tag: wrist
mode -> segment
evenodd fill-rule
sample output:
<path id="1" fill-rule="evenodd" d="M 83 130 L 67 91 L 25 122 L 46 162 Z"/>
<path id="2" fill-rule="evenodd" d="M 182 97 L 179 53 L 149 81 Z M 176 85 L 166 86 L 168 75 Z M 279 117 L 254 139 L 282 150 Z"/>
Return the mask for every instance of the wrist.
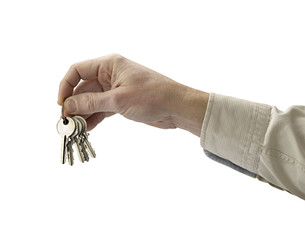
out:
<path id="1" fill-rule="evenodd" d="M 209 98 L 209 93 L 208 93 L 188 87 L 182 85 L 178 91 L 176 98 L 175 103 L 171 111 L 171 115 L 174 123 L 176 127 L 186 130 L 200 137 L 202 125 L 207 107 L 208 102 Z"/>

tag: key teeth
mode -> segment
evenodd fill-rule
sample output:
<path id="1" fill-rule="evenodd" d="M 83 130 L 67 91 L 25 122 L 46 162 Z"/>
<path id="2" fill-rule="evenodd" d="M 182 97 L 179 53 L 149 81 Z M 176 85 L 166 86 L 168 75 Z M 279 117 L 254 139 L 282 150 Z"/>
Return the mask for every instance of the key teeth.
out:
<path id="1" fill-rule="evenodd" d="M 87 137 L 88 136 L 84 136 L 83 138 L 84 144 L 89 153 L 92 158 L 95 158 L 96 156 L 95 152 L 92 146 Z"/>
<path id="2" fill-rule="evenodd" d="M 89 161 L 89 157 L 85 147 L 86 146 L 82 145 L 82 153 L 84 157 L 84 160 L 88 162 Z"/>
<path id="3" fill-rule="evenodd" d="M 84 160 L 84 155 L 82 149 L 82 147 L 79 140 L 77 136 L 76 135 L 75 143 L 79 159 L 83 164 Z"/>

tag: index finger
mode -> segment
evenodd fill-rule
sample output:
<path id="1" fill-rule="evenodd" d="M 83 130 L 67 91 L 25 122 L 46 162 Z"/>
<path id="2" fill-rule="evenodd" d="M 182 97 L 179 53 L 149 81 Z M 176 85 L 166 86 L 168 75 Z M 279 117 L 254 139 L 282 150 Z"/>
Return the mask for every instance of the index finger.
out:
<path id="1" fill-rule="evenodd" d="M 92 79 L 97 76 L 98 69 L 99 63 L 98 65 L 96 59 L 92 59 L 90 60 L 89 60 L 73 64 L 68 71 L 62 80 L 59 87 L 58 98 L 58 104 L 62 105 L 65 98 L 66 98 L 72 95 L 74 88 L 77 86 L 81 79 L 85 80 Z"/>
<path id="2" fill-rule="evenodd" d="M 62 105 L 64 101 L 67 97 L 72 96 L 74 88 L 77 86 L 81 79 L 84 80 L 91 80 L 97 77 L 98 77 L 99 72 L 101 65 L 104 70 L 105 70 L 110 73 L 112 70 L 111 57 L 112 59 L 113 55 L 109 55 L 104 57 L 93 59 L 88 60 L 73 64 L 68 71 L 62 80 L 59 87 L 58 97 L 58 101 L 57 101 L 59 105 Z"/>

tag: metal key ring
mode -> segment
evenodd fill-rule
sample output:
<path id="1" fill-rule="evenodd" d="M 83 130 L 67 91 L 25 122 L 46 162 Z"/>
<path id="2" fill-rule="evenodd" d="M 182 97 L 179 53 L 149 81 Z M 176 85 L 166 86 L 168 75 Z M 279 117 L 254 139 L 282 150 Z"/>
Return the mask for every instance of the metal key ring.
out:
<path id="1" fill-rule="evenodd" d="M 69 120 L 65 117 L 64 116 L 64 104 L 65 100 L 64 100 L 62 106 L 61 117 L 63 120 L 63 122 L 66 126 L 69 122 Z"/>

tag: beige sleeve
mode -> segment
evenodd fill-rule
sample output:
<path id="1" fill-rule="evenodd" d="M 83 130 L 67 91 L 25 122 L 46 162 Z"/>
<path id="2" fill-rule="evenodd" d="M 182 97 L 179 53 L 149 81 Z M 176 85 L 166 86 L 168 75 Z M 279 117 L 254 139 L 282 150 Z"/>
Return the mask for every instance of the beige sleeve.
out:
<path id="1" fill-rule="evenodd" d="M 267 182 L 302 198 L 305 199 L 305 106 L 293 106 L 283 113 L 274 107 L 264 104 L 257 103 L 211 93 L 205 117 L 203 122 L 201 134 L 201 145 L 209 157 L 251 176 L 255 176 L 259 179 Z"/>

